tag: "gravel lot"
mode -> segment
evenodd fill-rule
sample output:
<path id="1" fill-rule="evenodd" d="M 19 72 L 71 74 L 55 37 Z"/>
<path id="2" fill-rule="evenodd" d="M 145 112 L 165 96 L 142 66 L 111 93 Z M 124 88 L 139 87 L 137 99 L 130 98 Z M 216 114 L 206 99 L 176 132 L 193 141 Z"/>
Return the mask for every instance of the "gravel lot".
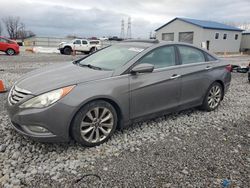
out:
<path id="1" fill-rule="evenodd" d="M 73 142 L 60 144 L 44 144 L 33 141 L 16 133 L 11 126 L 4 105 L 8 93 L 0 94 L 0 187 L 110 187 L 221 187 L 221 182 L 226 179 L 234 187 L 249 187 L 250 183 L 250 87 L 246 74 L 233 73 L 231 87 L 220 107 L 214 112 L 203 112 L 196 109 L 188 110 L 178 113 L 160 117 L 149 121 L 136 124 L 125 130 L 116 132 L 112 139 L 100 146 L 93 148 L 85 148 Z M 10 57 L 0 54 L 0 79 L 3 79 L 8 88 L 23 74 L 34 69 L 53 63 L 57 63 L 71 61 L 73 57 L 54 54 L 31 54 L 23 53 L 18 56 Z M 225 58 L 224 60 L 243 63 L 250 61 L 250 56 L 240 57 Z"/>

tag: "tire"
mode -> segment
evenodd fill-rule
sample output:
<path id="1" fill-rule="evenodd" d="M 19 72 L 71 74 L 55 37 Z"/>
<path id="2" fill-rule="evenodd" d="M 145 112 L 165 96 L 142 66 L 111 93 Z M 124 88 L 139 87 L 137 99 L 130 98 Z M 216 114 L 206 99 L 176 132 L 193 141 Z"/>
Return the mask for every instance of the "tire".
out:
<path id="1" fill-rule="evenodd" d="M 109 139 L 112 135 L 116 129 L 118 120 L 117 118 L 117 114 L 115 109 L 111 104 L 107 102 L 102 100 L 97 100 L 99 101 L 94 101 L 89 103 L 82 107 L 78 113 L 76 115 L 72 123 L 71 128 L 71 135 L 74 139 L 76 141 L 84 146 L 91 147 L 99 145 L 103 143 Z"/>
<path id="2" fill-rule="evenodd" d="M 9 48 L 8 50 L 7 48 L 6 54 L 10 56 L 15 55 L 15 51 L 13 49 Z"/>
<path id="3" fill-rule="evenodd" d="M 89 53 L 92 53 L 96 51 L 96 49 L 97 48 L 93 47 L 91 48 Z"/>
<path id="4" fill-rule="evenodd" d="M 71 55 L 72 51 L 73 50 L 69 47 L 65 47 L 63 50 L 63 53 L 66 55 Z"/>
<path id="5" fill-rule="evenodd" d="M 203 101 L 203 105 L 199 108 L 206 111 L 212 111 L 219 107 L 221 101 L 223 98 L 224 93 L 223 92 L 223 88 L 221 84 L 217 82 L 214 82 L 209 88 L 207 92 Z"/>
<path id="6" fill-rule="evenodd" d="M 60 51 L 61 54 L 64 54 L 64 50 L 62 48 Z"/>

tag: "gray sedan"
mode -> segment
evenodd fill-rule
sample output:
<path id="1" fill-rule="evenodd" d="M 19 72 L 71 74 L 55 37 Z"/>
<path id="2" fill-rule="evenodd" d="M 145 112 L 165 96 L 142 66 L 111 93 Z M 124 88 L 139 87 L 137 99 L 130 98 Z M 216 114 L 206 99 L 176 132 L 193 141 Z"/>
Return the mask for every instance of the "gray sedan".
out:
<path id="1" fill-rule="evenodd" d="M 71 138 L 85 146 L 96 146 L 108 140 L 116 129 L 125 127 L 135 122 L 178 111 L 193 107 L 199 107 L 204 110 L 209 111 L 215 110 L 219 105 L 229 87 L 231 79 L 231 67 L 218 60 L 216 56 L 202 49 L 183 43 L 173 43 L 153 41 L 135 41 L 130 40 L 108 47 L 76 61 L 49 67 L 31 72 L 20 79 L 12 88 L 8 97 L 8 112 L 14 128 L 22 134 L 37 140 L 50 142 L 55 141 L 67 141 Z"/>

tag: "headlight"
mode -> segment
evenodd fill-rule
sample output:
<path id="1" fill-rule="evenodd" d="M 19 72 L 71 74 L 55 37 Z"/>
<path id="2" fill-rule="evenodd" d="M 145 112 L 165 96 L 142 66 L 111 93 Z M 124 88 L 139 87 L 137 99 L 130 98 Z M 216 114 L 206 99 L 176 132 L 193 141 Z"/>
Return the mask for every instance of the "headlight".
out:
<path id="1" fill-rule="evenodd" d="M 31 99 L 27 101 L 20 105 L 20 108 L 43 108 L 48 106 L 56 102 L 63 97 L 69 93 L 75 86 L 70 86 L 66 87 L 51 91 L 38 96 Z"/>

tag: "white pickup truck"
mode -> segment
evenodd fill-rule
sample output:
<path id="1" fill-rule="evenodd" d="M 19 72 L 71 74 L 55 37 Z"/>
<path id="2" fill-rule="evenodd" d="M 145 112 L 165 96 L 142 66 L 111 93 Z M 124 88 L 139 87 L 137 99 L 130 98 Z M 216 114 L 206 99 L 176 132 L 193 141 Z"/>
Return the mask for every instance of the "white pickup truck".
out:
<path id="1" fill-rule="evenodd" d="M 93 40 L 79 39 L 75 39 L 69 42 L 63 42 L 59 44 L 59 46 L 58 51 L 59 49 L 61 54 L 69 55 L 73 52 L 75 51 L 75 52 L 92 53 L 97 50 L 101 48 L 101 44 L 99 40 Z"/>

